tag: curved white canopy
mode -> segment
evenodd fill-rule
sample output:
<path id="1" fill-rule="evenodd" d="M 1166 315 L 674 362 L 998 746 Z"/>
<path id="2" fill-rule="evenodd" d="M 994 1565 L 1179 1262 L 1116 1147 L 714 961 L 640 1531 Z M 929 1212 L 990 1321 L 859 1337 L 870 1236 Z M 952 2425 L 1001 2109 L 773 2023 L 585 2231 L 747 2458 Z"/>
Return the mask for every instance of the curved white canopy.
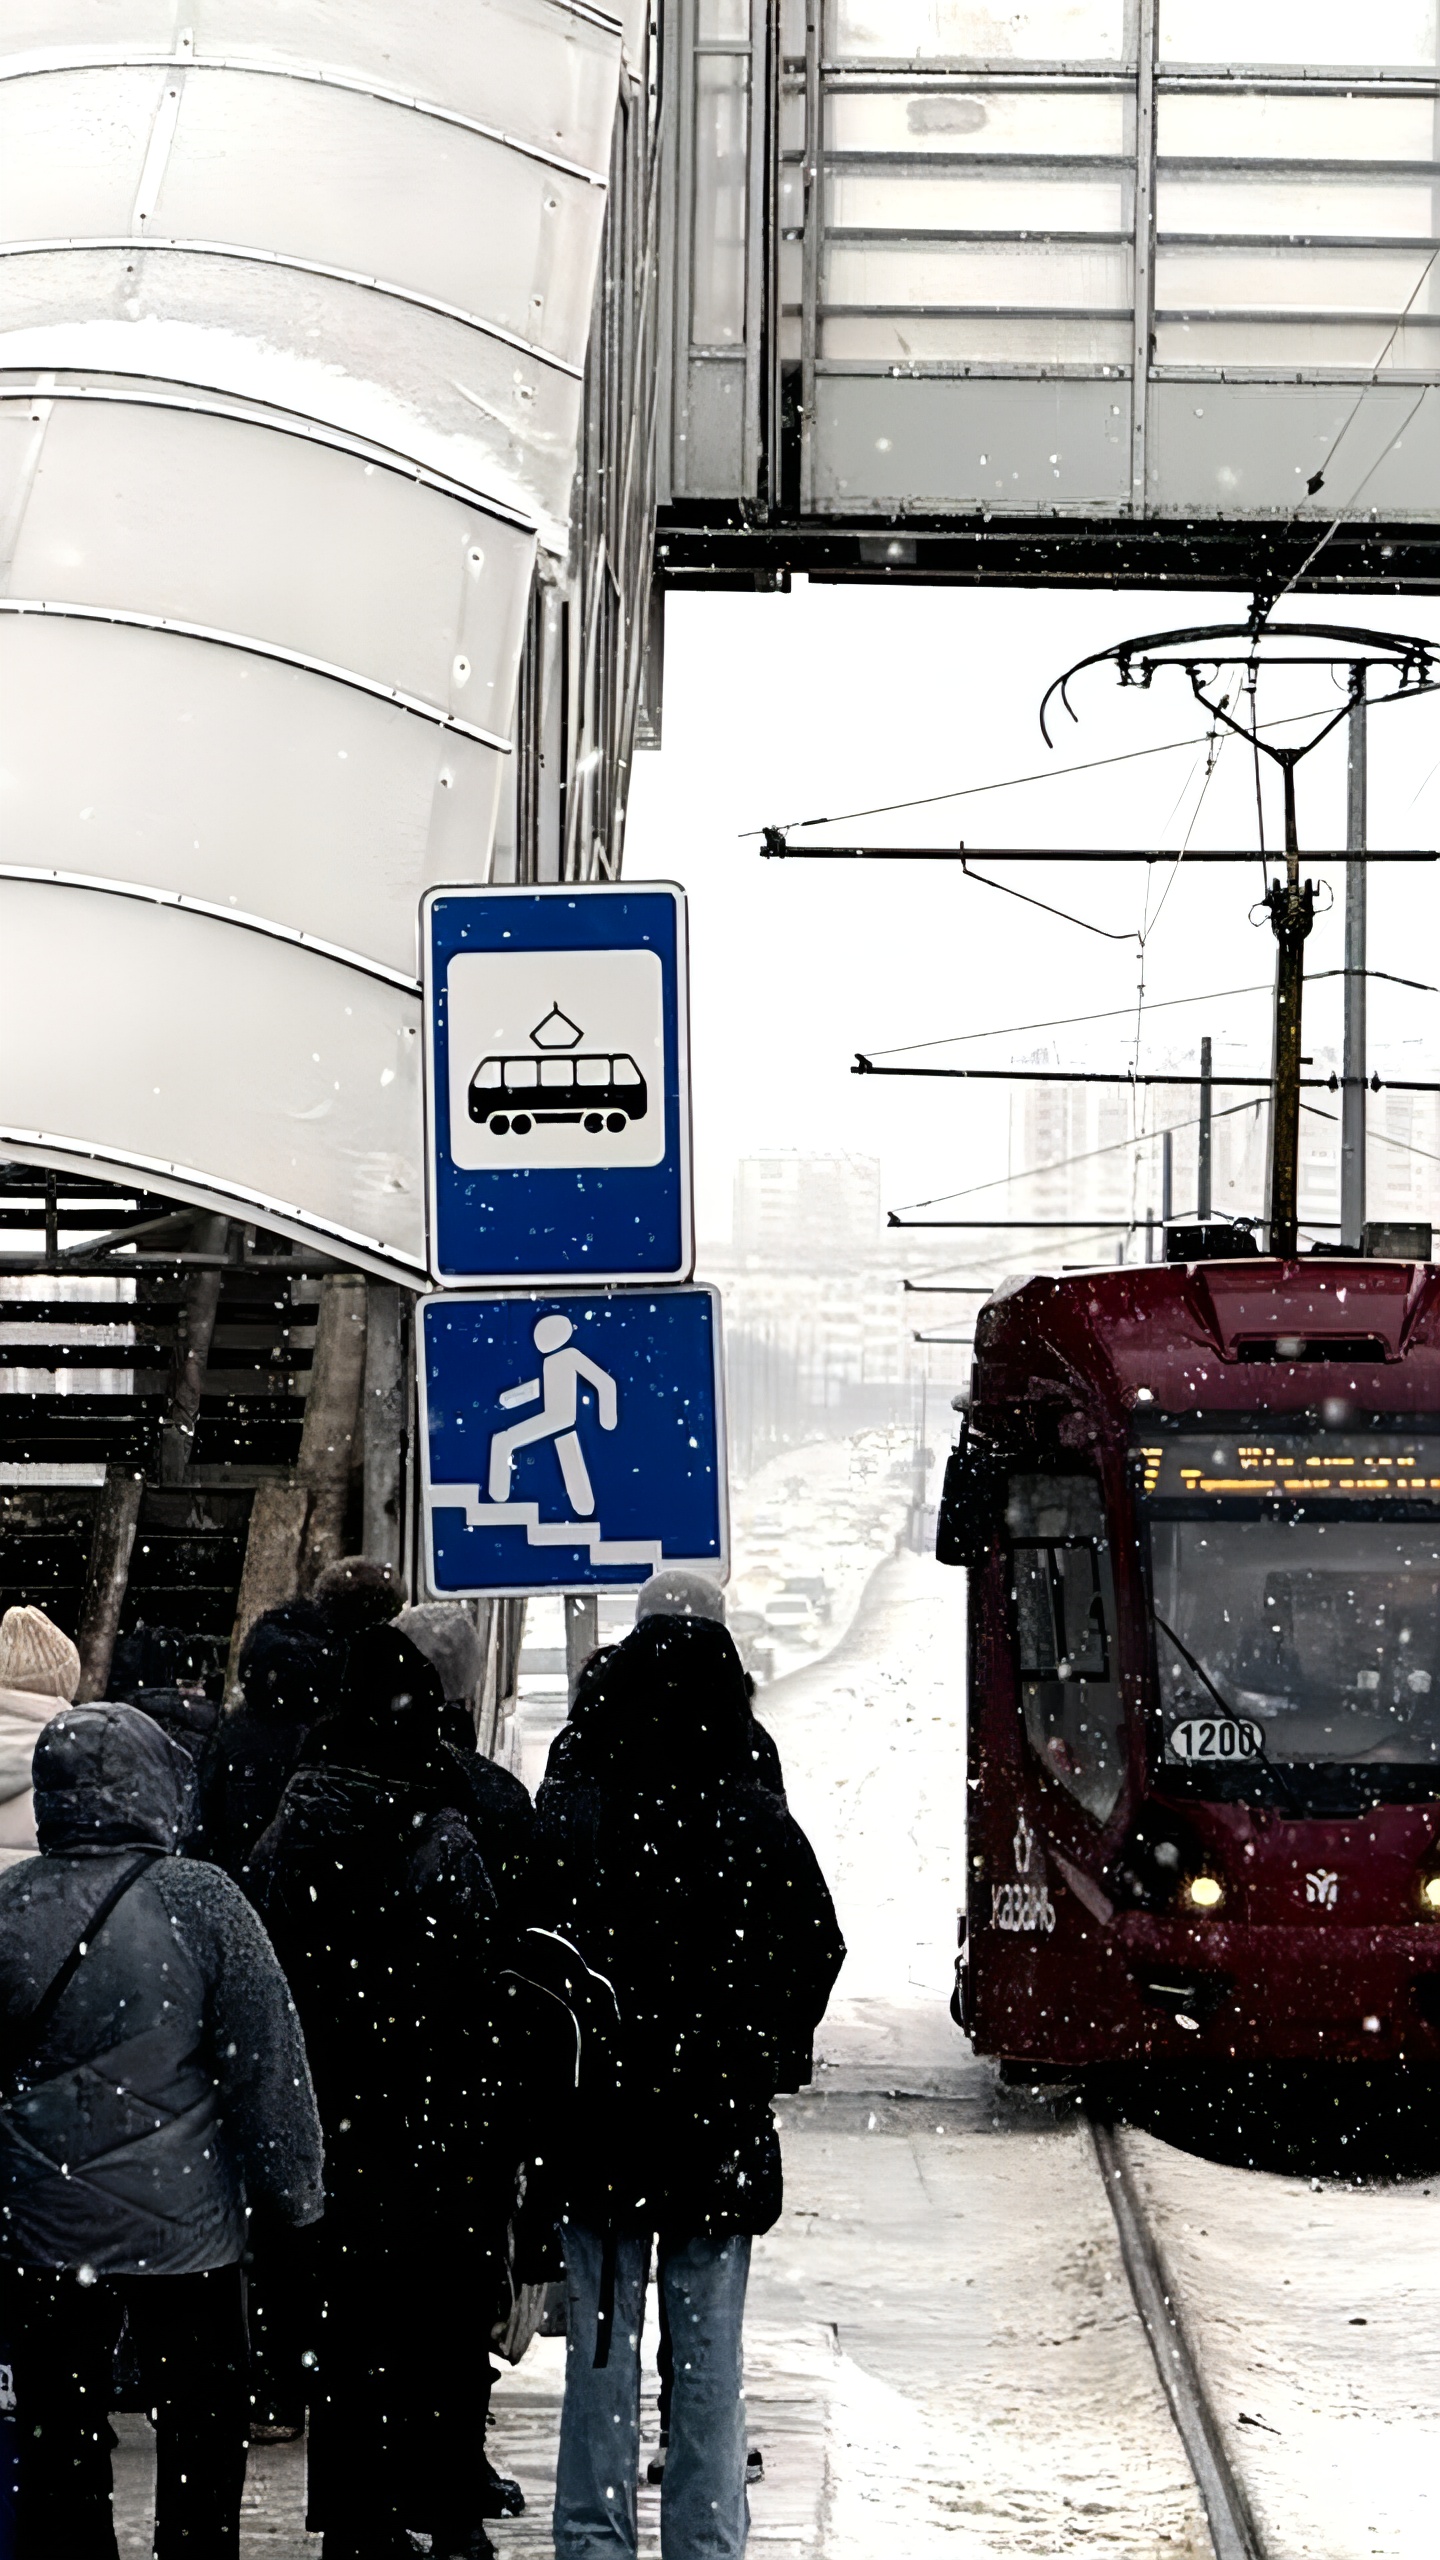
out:
<path id="1" fill-rule="evenodd" d="M 15 0 L 0 20 L 0 926 L 7 994 L 0 1031 L 0 1152 L 147 1174 L 159 1187 L 321 1241 L 376 1270 L 422 1271 L 416 910 L 427 885 L 486 878 L 507 766 L 537 542 L 564 554 L 622 48 L 618 18 L 575 0 L 186 0 Z"/>

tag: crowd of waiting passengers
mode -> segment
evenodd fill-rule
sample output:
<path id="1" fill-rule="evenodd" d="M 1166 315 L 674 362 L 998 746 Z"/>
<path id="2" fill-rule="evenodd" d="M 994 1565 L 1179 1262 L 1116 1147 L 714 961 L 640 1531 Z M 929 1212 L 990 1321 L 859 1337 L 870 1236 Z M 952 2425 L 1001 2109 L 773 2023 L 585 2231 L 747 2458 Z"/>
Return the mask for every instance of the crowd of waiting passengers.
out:
<path id="1" fill-rule="evenodd" d="M 0 2352 L 13 2368 L 16 2410 L 15 2560 L 114 2560 L 111 2411 L 143 2407 L 155 2422 L 158 2560 L 237 2560 L 248 2443 L 307 2433 L 307 2522 L 330 2560 L 484 2559 L 490 2523 L 524 2507 L 485 2452 L 493 2354 L 520 2352 L 546 2288 L 562 2288 L 567 2347 L 553 2528 L 561 2560 L 635 2552 L 642 2315 L 653 2255 L 660 2306 L 665 2560 L 729 2560 L 748 2531 L 740 2335 L 751 2242 L 781 2211 L 780 2157 L 769 2101 L 809 2077 L 811 2041 L 845 1952 L 827 1887 L 796 1823 L 713 1584 L 673 1571 L 644 1587 L 633 1632 L 586 1665 L 536 1798 L 475 1745 L 476 1634 L 458 1605 L 408 1607 L 388 1567 L 352 1558 L 249 1631 L 231 1705 L 138 1654 L 117 1663 L 116 1700 L 76 1706 L 77 1650 L 39 1608 L 10 1608 L 0 1626 Z"/>

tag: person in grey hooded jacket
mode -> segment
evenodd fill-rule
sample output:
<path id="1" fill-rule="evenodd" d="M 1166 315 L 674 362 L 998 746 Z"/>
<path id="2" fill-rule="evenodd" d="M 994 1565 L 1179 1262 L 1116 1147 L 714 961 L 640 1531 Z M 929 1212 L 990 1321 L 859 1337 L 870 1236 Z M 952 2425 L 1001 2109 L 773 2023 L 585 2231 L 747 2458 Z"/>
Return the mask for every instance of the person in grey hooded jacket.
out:
<path id="1" fill-rule="evenodd" d="M 107 2412 L 111 2356 L 125 2314 L 158 2417 L 157 2560 L 236 2560 L 249 2412 L 241 2258 L 252 2211 L 305 2225 L 323 2211 L 320 2129 L 298 2019 L 267 1935 L 240 1889 L 218 1869 L 176 1855 L 190 1815 L 195 1776 L 189 1755 L 134 1706 L 65 1708 L 42 1732 L 33 1760 L 39 1856 L 0 1875 L 0 2307 L 14 2364 L 19 2452 L 16 2560 L 112 2560 Z M 84 1954 L 47 2016 L 46 1992 L 80 1943 Z M 98 1927 L 100 1908 L 124 1880 L 125 1891 Z"/>

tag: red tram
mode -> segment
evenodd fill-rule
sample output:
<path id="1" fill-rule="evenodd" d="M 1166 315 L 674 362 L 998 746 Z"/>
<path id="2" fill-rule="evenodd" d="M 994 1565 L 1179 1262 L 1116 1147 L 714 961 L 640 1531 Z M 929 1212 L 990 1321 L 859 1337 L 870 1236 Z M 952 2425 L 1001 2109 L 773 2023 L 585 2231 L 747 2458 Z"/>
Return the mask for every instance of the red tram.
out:
<path id="1" fill-rule="evenodd" d="M 957 2012 L 979 2051 L 1029 2065 L 1078 2066 L 1139 2059 L 1440 2059 L 1440 1267 L 1333 1255 L 1285 1259 L 1234 1257 L 1014 1281 L 987 1302 L 977 1323 L 973 1402 L 947 1477 L 936 1552 L 970 1575 L 968 1909 Z"/>

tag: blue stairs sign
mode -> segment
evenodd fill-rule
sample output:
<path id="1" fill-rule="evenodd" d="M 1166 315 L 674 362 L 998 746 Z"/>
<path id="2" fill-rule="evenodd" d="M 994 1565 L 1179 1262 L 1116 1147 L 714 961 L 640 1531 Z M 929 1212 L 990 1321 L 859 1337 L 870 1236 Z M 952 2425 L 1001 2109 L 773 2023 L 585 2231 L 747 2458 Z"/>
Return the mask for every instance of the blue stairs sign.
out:
<path id="1" fill-rule="evenodd" d="M 421 1436 L 427 1579 L 435 1597 L 498 1596 L 637 1586 L 664 1563 L 695 1564 L 721 1580 L 729 1567 L 718 1293 L 706 1286 L 662 1290 L 503 1296 L 444 1292 L 420 1302 Z"/>

